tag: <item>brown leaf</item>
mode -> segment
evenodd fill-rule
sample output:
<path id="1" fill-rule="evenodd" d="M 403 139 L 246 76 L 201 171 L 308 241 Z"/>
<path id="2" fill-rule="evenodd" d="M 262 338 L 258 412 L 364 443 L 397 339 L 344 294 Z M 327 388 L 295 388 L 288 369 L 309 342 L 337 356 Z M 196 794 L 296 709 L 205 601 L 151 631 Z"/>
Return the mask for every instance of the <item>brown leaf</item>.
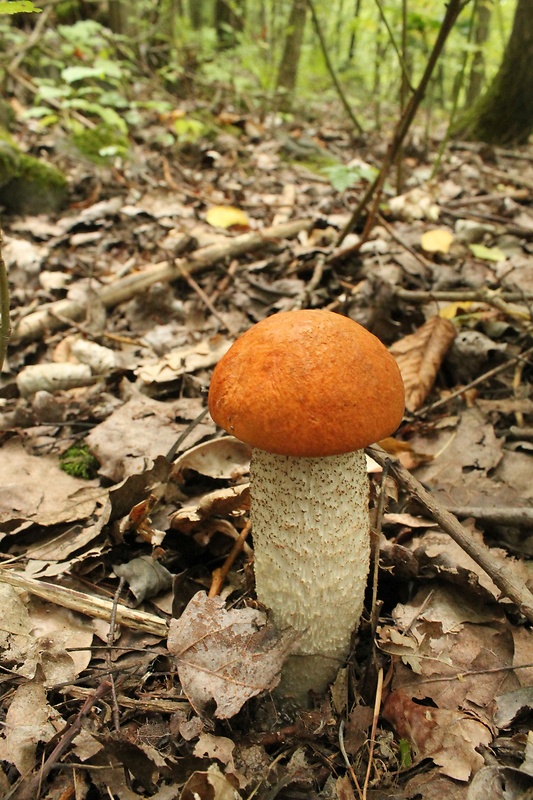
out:
<path id="1" fill-rule="evenodd" d="M 204 592 L 199 592 L 192 599 L 179 619 L 171 621 L 168 640 L 168 649 L 176 658 L 179 677 L 184 691 L 194 708 L 199 712 L 213 699 L 216 703 L 215 717 L 228 718 L 236 714 L 247 700 L 264 691 L 273 689 L 278 684 L 281 667 L 295 640 L 294 632 L 279 634 L 274 628 L 266 623 L 266 615 L 258 610 L 249 608 L 227 611 L 221 598 L 208 598 Z"/>
<path id="2" fill-rule="evenodd" d="M 513 643 L 505 616 L 499 607 L 480 600 L 466 588 L 458 590 L 457 586 L 442 586 L 434 582 L 419 591 L 410 602 L 397 605 L 393 612 L 397 627 L 392 629 L 384 625 L 380 631 L 381 645 L 386 652 L 402 657 L 395 662 L 392 689 L 409 691 L 409 697 L 426 703 L 429 699 L 436 706 L 454 711 L 469 710 L 475 713 L 482 708 L 484 719 L 490 719 L 495 696 L 519 687 L 517 679 L 508 668 L 513 656 Z"/>
<path id="3" fill-rule="evenodd" d="M 410 740 L 415 749 L 417 762 L 429 757 L 440 767 L 442 773 L 456 780 L 466 781 L 484 765 L 484 759 L 476 750 L 477 746 L 491 744 L 492 734 L 487 726 L 473 716 L 456 711 L 441 709 L 415 703 L 403 692 L 398 690 L 391 693 L 385 702 L 383 709 L 383 716 L 395 729 L 398 736 Z"/>
<path id="4" fill-rule="evenodd" d="M 421 407 L 432 387 L 443 359 L 454 339 L 456 334 L 454 325 L 448 320 L 435 316 L 430 319 L 414 333 L 403 338 L 392 345 L 389 350 L 396 360 L 400 369 L 405 386 L 406 396 L 406 406 L 408 410 L 414 411 Z"/>
<path id="5" fill-rule="evenodd" d="M 180 796 L 180 800 L 197 800 L 197 798 L 210 798 L 210 800 L 239 800 L 240 796 L 232 785 L 220 771 L 217 765 L 212 764 L 206 772 L 196 771 L 190 776 L 184 785 Z"/>

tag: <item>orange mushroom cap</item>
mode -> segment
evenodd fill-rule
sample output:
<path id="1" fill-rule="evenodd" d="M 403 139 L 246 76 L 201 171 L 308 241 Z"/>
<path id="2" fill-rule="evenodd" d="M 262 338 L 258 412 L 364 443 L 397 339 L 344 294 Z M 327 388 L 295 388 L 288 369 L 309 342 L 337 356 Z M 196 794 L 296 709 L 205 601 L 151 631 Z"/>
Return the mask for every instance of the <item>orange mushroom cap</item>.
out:
<path id="1" fill-rule="evenodd" d="M 209 410 L 214 421 L 229 433 L 256 448 L 280 455 L 299 457 L 319 457 L 355 451 L 390 435 L 396 430 L 403 417 L 405 396 L 403 382 L 396 362 L 379 339 L 351 319 L 325 310 L 304 310 L 278 313 L 256 324 L 238 339 L 215 367 L 209 391 Z"/>

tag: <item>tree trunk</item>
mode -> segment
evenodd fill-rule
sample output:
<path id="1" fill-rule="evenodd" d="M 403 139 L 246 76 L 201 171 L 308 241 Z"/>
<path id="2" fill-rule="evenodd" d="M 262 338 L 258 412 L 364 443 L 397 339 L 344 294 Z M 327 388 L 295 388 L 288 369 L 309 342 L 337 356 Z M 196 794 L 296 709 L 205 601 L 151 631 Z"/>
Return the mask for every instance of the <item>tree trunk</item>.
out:
<path id="1" fill-rule="evenodd" d="M 108 6 L 109 18 L 109 26 L 112 31 L 117 34 L 126 34 L 127 21 L 126 18 L 126 10 L 121 0 L 109 0 Z"/>
<path id="2" fill-rule="evenodd" d="M 518 0 L 511 35 L 504 54 L 501 66 L 485 94 L 480 97 L 473 107 L 462 115 L 453 130 L 453 136 L 504 146 L 509 146 L 526 143 L 533 129 L 533 0 Z"/>
<path id="3" fill-rule="evenodd" d="M 491 14 L 491 7 L 486 0 L 480 0 L 477 6 L 477 17 L 473 34 L 473 42 L 478 48 L 473 57 L 469 77 L 469 84 L 466 92 L 465 105 L 466 108 L 471 108 L 480 95 L 485 75 L 485 56 L 482 48 L 488 38 L 490 26 Z"/>
<path id="4" fill-rule="evenodd" d="M 189 0 L 189 15 L 191 26 L 193 30 L 200 30 L 202 26 L 203 20 L 203 5 L 202 0 Z"/>
<path id="5" fill-rule="evenodd" d="M 284 92 L 281 105 L 285 110 L 289 109 L 292 103 L 297 78 L 298 66 L 305 26 L 307 11 L 307 0 L 293 0 L 284 47 L 283 53 L 278 72 L 277 81 L 277 89 Z"/>
<path id="6" fill-rule="evenodd" d="M 245 7 L 244 0 L 216 0 L 215 4 L 214 19 L 214 24 L 216 31 L 218 47 L 222 49 L 234 47 L 237 42 L 237 32 L 243 30 Z"/>

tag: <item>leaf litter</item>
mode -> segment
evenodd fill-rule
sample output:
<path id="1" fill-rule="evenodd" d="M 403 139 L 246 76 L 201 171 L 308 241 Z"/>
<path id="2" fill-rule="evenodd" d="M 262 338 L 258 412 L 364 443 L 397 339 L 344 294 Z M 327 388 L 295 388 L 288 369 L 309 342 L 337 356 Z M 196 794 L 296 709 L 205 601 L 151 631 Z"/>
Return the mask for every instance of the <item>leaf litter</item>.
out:
<path id="1" fill-rule="evenodd" d="M 211 370 L 236 335 L 277 310 L 327 306 L 368 326 L 390 346 L 405 379 L 408 411 L 396 439 L 385 444 L 463 524 L 472 542 L 491 545 L 491 565 L 506 564 L 523 584 L 531 586 L 532 526 L 515 522 L 531 508 L 532 402 L 531 398 L 530 257 L 533 226 L 530 191 L 502 187 L 470 152 L 449 151 L 440 183 L 425 183 L 426 164 L 412 160 L 409 190 L 388 197 L 366 242 L 354 231 L 339 248 L 335 244 L 368 178 L 361 174 L 341 191 L 289 159 L 283 142 L 262 138 L 250 118 L 241 139 L 209 141 L 179 156 L 184 161 L 168 184 L 150 172 L 162 159 L 154 150 L 141 171 L 120 164 L 125 181 L 119 185 L 103 172 L 97 201 L 55 217 L 5 218 L 5 259 L 9 263 L 15 331 L 1 385 L 2 474 L 0 595 L 4 725 L 0 735 L 0 789 L 15 798 L 58 797 L 76 781 L 77 796 L 179 798 L 300 797 L 353 800 L 369 774 L 368 797 L 519 798 L 533 787 L 531 726 L 533 670 L 532 625 L 488 573 L 442 530 L 401 481 L 387 477 L 382 489 L 388 502 L 382 525 L 375 629 L 367 607 L 351 656 L 328 694 L 300 713 L 279 706 L 272 693 L 292 637 L 275 632 L 253 598 L 253 537 L 242 544 L 249 512 L 247 448 L 218 433 L 204 411 Z M 97 479 L 74 477 L 59 469 L 59 456 L 84 441 L 100 464 Z M 214 575 L 239 541 L 241 548 L 226 575 L 220 596 L 209 597 Z M 352 161 L 348 138 L 340 131 L 323 141 L 345 164 Z M 379 668 L 386 672 L 380 710 L 373 728 Z M 360 161 L 373 169 L 380 162 L 366 146 Z M 381 467 L 373 462 L 373 492 L 380 493 Z M 243 163 L 256 175 L 253 186 L 244 178 Z"/>

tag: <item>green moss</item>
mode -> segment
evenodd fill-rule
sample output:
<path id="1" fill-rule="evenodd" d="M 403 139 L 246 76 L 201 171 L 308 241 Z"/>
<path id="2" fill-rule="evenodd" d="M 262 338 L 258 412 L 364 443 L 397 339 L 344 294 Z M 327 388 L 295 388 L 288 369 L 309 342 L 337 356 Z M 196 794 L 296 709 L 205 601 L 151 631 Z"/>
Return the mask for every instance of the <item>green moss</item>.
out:
<path id="1" fill-rule="evenodd" d="M 18 149 L 18 147 L 15 140 L 4 123 L 2 117 L 3 101 L 0 100 L 0 141 L 4 142 L 8 144 L 12 147 Z"/>
<path id="2" fill-rule="evenodd" d="M 0 125 L 4 127 L 7 131 L 8 130 L 13 127 L 16 121 L 16 116 L 14 111 L 12 107 L 9 103 L 4 100 L 0 99 Z"/>
<path id="3" fill-rule="evenodd" d="M 129 146 L 128 138 L 121 132 L 105 124 L 101 124 L 91 129 L 84 129 L 77 131 L 72 134 L 72 140 L 79 152 L 94 163 L 100 165 L 107 165 L 118 155 L 124 155 L 128 152 Z"/>
<path id="4" fill-rule="evenodd" d="M 72 445 L 60 458 L 60 467 L 63 471 L 72 476 L 87 479 L 92 479 L 96 477 L 99 466 L 99 462 L 90 452 L 87 445 L 83 444 L 81 445 Z"/>
<path id="5" fill-rule="evenodd" d="M 56 167 L 43 161 L 24 154 L 20 154 L 20 158 L 19 167 L 17 173 L 17 178 L 34 183 L 41 188 L 62 188 L 66 187 L 66 179 L 63 173 Z"/>
<path id="6" fill-rule="evenodd" d="M 6 184 L 16 176 L 20 165 L 20 155 L 19 151 L 0 136 L 0 188 Z"/>
<path id="7" fill-rule="evenodd" d="M 13 214 L 27 214 L 50 213 L 58 211 L 65 205 L 68 194 L 67 180 L 61 171 L 52 165 L 35 158 L 16 151 L 18 158 L 14 176 L 0 187 L 0 205 L 4 206 L 5 212 Z"/>

